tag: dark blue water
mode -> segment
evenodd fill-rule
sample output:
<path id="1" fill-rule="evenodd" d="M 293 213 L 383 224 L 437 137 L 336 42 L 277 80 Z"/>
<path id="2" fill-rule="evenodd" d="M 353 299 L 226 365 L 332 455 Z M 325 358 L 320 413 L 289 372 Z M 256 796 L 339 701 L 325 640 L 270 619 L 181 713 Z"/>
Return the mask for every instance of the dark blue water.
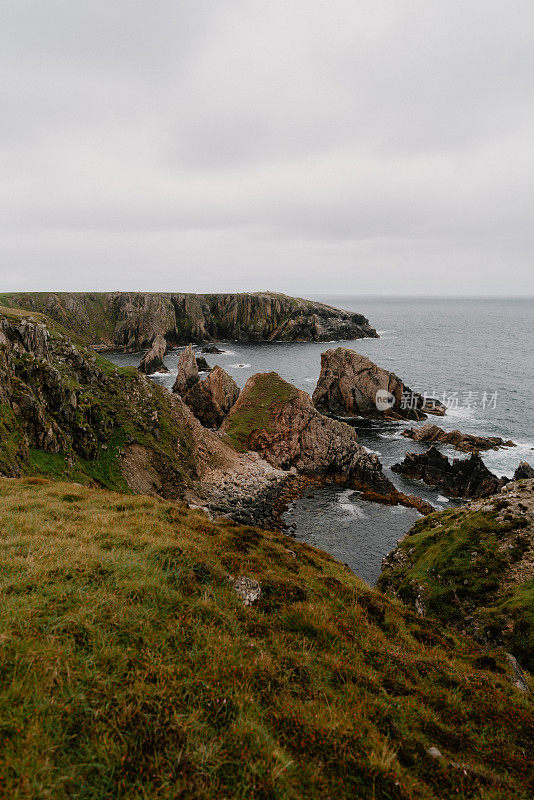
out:
<path id="1" fill-rule="evenodd" d="M 444 418 L 433 418 L 443 428 L 511 438 L 519 447 L 483 454 L 484 462 L 497 474 L 510 476 L 520 460 L 534 461 L 534 300 L 369 298 L 346 296 L 322 296 L 315 299 L 365 314 L 380 333 L 380 339 L 366 339 L 343 343 L 280 343 L 258 344 L 224 343 L 225 354 L 205 357 L 210 365 L 221 364 L 241 387 L 253 373 L 275 370 L 286 380 L 312 394 L 320 371 L 320 354 L 326 349 L 342 344 L 366 355 L 381 366 L 398 374 L 411 389 L 445 398 L 451 407 Z M 391 508 L 361 501 L 357 493 L 332 488 L 312 491 L 287 512 L 286 521 L 295 526 L 296 537 L 329 551 L 371 584 L 378 578 L 382 558 L 418 517 L 415 511 L 397 507 Z M 402 458 L 407 450 L 423 450 L 427 448 L 401 436 L 405 423 L 371 425 L 363 423 L 357 427 L 360 442 L 371 451 L 377 452 L 389 476 L 400 489 L 426 498 L 439 508 L 449 504 L 443 496 L 419 482 L 405 481 L 387 468 Z M 180 351 L 173 351 L 165 359 L 171 374 L 154 376 L 154 380 L 171 388 Z M 121 364 L 139 364 L 139 354 L 111 354 L 110 359 Z M 460 453 L 445 447 L 442 452 L 459 457 Z"/>

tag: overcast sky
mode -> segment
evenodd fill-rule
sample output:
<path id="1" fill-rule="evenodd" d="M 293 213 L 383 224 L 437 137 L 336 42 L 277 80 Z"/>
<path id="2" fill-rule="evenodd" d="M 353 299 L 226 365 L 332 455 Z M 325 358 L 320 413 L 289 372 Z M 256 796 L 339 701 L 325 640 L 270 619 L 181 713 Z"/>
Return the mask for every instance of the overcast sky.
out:
<path id="1" fill-rule="evenodd" d="M 16 289 L 275 290 L 297 293 L 534 295 L 534 3 L 530 0 L 38 0 L 3 0 L 0 9 L 1 114 L 0 119 L 0 289 Z"/>

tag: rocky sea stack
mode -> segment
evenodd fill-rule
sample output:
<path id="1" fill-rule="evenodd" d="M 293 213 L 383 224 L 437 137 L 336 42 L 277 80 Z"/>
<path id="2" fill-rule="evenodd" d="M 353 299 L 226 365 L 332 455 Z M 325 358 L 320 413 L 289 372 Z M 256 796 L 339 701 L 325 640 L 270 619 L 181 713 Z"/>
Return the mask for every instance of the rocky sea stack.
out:
<path id="1" fill-rule="evenodd" d="M 219 428 L 239 396 L 239 388 L 231 376 L 219 366 L 215 366 L 204 380 L 196 382 L 187 392 L 184 397 L 184 401 L 189 407 L 204 427 L 215 429 Z"/>
<path id="2" fill-rule="evenodd" d="M 154 339 L 148 352 L 143 356 L 138 369 L 145 374 L 152 374 L 156 372 L 169 372 L 163 361 L 163 358 L 167 349 L 167 344 L 165 338 L 158 334 Z"/>
<path id="3" fill-rule="evenodd" d="M 403 419 L 424 420 L 429 413 L 442 416 L 445 412 L 443 405 L 437 400 L 426 400 L 420 394 L 413 392 L 395 374 L 384 369 L 375 364 L 368 358 L 350 349 L 339 347 L 322 353 L 320 377 L 313 395 L 313 403 L 319 411 L 342 417 L 360 417 L 380 418 L 392 420 Z"/>

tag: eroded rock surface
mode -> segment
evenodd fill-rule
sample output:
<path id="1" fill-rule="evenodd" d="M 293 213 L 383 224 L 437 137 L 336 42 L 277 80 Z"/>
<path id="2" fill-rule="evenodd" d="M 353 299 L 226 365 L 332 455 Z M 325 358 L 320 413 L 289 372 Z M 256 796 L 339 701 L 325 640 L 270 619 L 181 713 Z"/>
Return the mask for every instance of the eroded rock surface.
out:
<path id="1" fill-rule="evenodd" d="M 219 428 L 239 396 L 239 388 L 231 376 L 219 366 L 215 366 L 207 378 L 194 384 L 184 396 L 184 401 L 203 425 L 208 428 Z"/>
<path id="2" fill-rule="evenodd" d="M 164 335 L 170 346 L 191 342 L 211 342 L 215 340 L 266 341 L 276 340 L 291 341 L 321 341 L 377 337 L 376 331 L 363 315 L 339 309 L 320 303 L 269 292 L 226 294 L 154 293 L 129 292 L 91 293 L 59 293 L 14 293 L 5 297 L 9 302 L 21 308 L 43 312 L 73 332 L 88 337 L 93 347 L 112 349 L 118 347 L 131 351 L 149 347 L 156 334 Z"/>
<path id="3" fill-rule="evenodd" d="M 448 497 L 465 499 L 485 497 L 494 494 L 500 490 L 508 480 L 504 478 L 499 478 L 489 471 L 480 457 L 476 452 L 467 459 L 453 459 L 452 463 L 433 446 L 423 453 L 407 453 L 403 461 L 392 466 L 392 470 L 412 479 L 419 479 L 432 486 L 439 487 Z"/>
<path id="4" fill-rule="evenodd" d="M 309 475 L 337 476 L 357 482 L 385 495 L 395 490 L 384 474 L 377 456 L 369 453 L 359 445 L 354 429 L 345 424 L 325 417 L 314 408 L 309 395 L 286 382 L 276 372 L 253 375 L 248 381 L 224 423 L 223 430 L 239 449 L 257 451 L 271 464 L 282 469 L 295 468 L 298 472 Z"/>
<path id="5" fill-rule="evenodd" d="M 183 351 L 180 356 L 177 367 L 177 376 L 171 391 L 184 396 L 191 387 L 199 381 L 199 371 L 194 351 L 190 343 Z"/>
<path id="6" fill-rule="evenodd" d="M 418 428 L 411 428 L 403 430 L 402 435 L 415 441 L 426 443 L 437 443 L 450 444 L 456 449 L 463 452 L 476 452 L 507 447 L 512 447 L 517 446 L 510 440 L 504 440 L 499 437 L 486 437 L 462 433 L 459 430 L 447 431 L 434 424 L 428 423 Z"/>
<path id="7" fill-rule="evenodd" d="M 392 419 L 425 419 L 429 414 L 444 415 L 445 409 L 439 401 L 425 398 L 409 389 L 398 376 L 380 367 L 364 356 L 350 349 L 340 347 L 324 352 L 321 356 L 321 371 L 317 386 L 313 394 L 313 403 L 319 411 L 343 417 L 366 417 Z"/>
<path id="8" fill-rule="evenodd" d="M 142 372 L 146 374 L 152 374 L 156 372 L 169 372 L 163 361 L 163 359 L 167 350 L 167 344 L 165 339 L 162 335 L 158 334 L 154 339 L 150 348 L 143 357 L 138 368 Z"/>

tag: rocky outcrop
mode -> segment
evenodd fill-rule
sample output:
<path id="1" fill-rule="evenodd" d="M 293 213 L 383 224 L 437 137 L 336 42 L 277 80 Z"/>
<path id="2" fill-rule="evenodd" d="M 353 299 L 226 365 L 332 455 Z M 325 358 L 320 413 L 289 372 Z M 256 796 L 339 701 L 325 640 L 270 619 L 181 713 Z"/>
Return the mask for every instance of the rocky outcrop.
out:
<path id="1" fill-rule="evenodd" d="M 513 481 L 517 480 L 530 479 L 534 478 L 534 469 L 528 462 L 524 461 L 520 462 L 514 473 Z"/>
<path id="2" fill-rule="evenodd" d="M 404 460 L 400 463 L 392 466 L 392 470 L 412 479 L 422 480 L 429 485 L 439 487 L 448 497 L 469 499 L 489 496 L 499 491 L 508 480 L 504 478 L 499 478 L 489 471 L 480 457 L 476 452 L 468 459 L 455 459 L 451 462 L 433 446 L 423 453 L 407 453 Z"/>
<path id="3" fill-rule="evenodd" d="M 458 430 L 446 431 L 434 424 L 428 423 L 419 428 L 411 428 L 403 430 L 402 435 L 415 441 L 426 443 L 435 443 L 450 444 L 456 449 L 463 452 L 477 452 L 492 449 L 497 450 L 500 448 L 517 446 L 510 440 L 504 440 L 499 437 L 486 437 L 462 433 Z"/>
<path id="4" fill-rule="evenodd" d="M 198 369 L 202 372 L 210 372 L 211 368 L 205 358 L 201 356 L 197 356 L 196 359 Z"/>
<path id="5" fill-rule="evenodd" d="M 248 381 L 224 423 L 223 430 L 236 447 L 242 450 L 254 450 L 275 467 L 286 470 L 294 468 L 302 474 L 340 477 L 384 494 L 394 491 L 394 487 L 384 475 L 377 457 L 368 453 L 357 441 L 357 434 L 351 427 L 323 416 L 313 406 L 309 395 L 281 379 L 275 372 L 254 375 Z"/>
<path id="6" fill-rule="evenodd" d="M 184 396 L 192 386 L 198 382 L 199 378 L 199 371 L 192 345 L 188 345 L 182 352 L 179 359 L 177 367 L 177 376 L 171 391 Z"/>
<path id="7" fill-rule="evenodd" d="M 366 357 L 352 350 L 340 347 L 324 352 L 321 356 L 321 371 L 317 386 L 313 394 L 313 403 L 319 411 L 342 417 L 360 417 L 383 418 L 392 420 L 403 419 L 425 419 L 428 414 L 444 415 L 446 409 L 439 401 L 425 398 L 409 389 L 395 374 L 379 367 Z"/>
<path id="8" fill-rule="evenodd" d="M 364 315 L 339 309 L 323 304 L 270 292 L 234 294 L 207 294 L 114 292 L 110 293 L 17 293 L 3 296 L 4 301 L 18 307 L 43 312 L 72 332 L 88 338 L 91 345 L 100 349 L 122 348 L 130 352 L 149 347 L 156 335 L 163 335 L 171 346 L 191 342 L 209 342 L 228 339 L 244 341 L 324 341 L 378 336 Z"/>
<path id="9" fill-rule="evenodd" d="M 150 348 L 143 357 L 138 368 L 142 372 L 146 374 L 152 374 L 156 372 L 169 372 L 163 361 L 163 358 L 167 349 L 167 344 L 165 338 L 161 335 L 158 334 L 154 339 Z"/>
<path id="10" fill-rule="evenodd" d="M 184 401 L 204 427 L 216 429 L 220 427 L 228 413 L 236 401 L 239 395 L 239 388 L 233 378 L 219 366 L 215 366 L 207 378 L 194 384 L 184 396 Z"/>
<path id="11" fill-rule="evenodd" d="M 486 647 L 500 646 L 509 650 L 530 670 L 534 669 L 534 619 L 532 613 L 531 585 L 534 572 L 534 479 L 506 483 L 499 493 L 427 517 L 416 523 L 383 562 L 383 571 L 377 585 L 382 589 L 395 594 L 422 615 L 434 617 L 474 637 Z"/>
<path id="12" fill-rule="evenodd" d="M 221 354 L 225 351 L 220 350 L 218 347 L 213 344 L 209 344 L 203 347 L 201 352 L 204 354 Z"/>

